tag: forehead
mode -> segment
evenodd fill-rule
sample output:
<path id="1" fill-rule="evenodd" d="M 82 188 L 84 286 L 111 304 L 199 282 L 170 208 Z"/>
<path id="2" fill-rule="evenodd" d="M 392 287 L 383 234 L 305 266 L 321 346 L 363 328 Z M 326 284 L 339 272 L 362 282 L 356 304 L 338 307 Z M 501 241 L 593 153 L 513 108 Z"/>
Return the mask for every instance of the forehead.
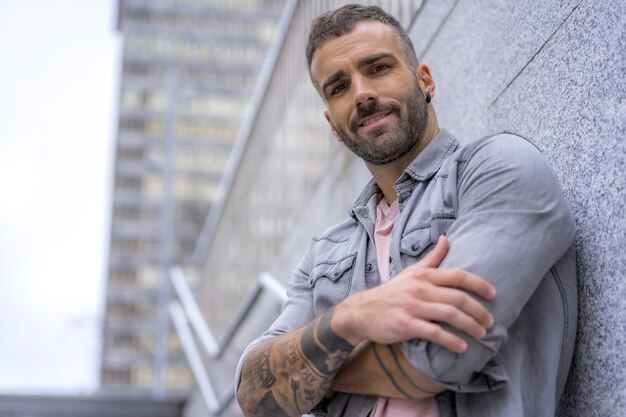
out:
<path id="1" fill-rule="evenodd" d="M 311 64 L 311 75 L 315 83 L 319 85 L 326 76 L 348 64 L 357 62 L 361 58 L 383 52 L 390 53 L 397 56 L 399 60 L 403 60 L 402 50 L 396 33 L 394 29 L 378 21 L 359 21 L 350 32 L 338 37 L 331 38 L 323 43 L 314 53 Z"/>

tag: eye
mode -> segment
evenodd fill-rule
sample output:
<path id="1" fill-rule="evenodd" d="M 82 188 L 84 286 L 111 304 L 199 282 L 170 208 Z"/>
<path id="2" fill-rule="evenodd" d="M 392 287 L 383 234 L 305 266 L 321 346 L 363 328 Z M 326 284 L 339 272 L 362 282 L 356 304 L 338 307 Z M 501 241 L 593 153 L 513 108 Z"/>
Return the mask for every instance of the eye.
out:
<path id="1" fill-rule="evenodd" d="M 380 64 L 376 65 L 372 68 L 371 73 L 378 73 L 390 68 L 389 65 L 385 64 Z"/>
<path id="2" fill-rule="evenodd" d="M 346 84 L 344 83 L 339 83 L 341 84 L 337 84 L 331 91 L 331 96 L 338 94 L 346 88 Z"/>

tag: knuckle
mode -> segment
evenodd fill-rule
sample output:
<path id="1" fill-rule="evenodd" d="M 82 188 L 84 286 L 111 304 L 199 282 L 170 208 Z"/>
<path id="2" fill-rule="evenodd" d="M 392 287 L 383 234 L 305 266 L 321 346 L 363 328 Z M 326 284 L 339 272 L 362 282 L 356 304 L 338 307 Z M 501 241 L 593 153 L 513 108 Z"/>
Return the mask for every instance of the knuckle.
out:
<path id="1" fill-rule="evenodd" d="M 467 276 L 466 271 L 463 270 L 456 267 L 453 271 L 453 279 L 459 284 L 465 284 L 467 280 Z"/>
<path id="2" fill-rule="evenodd" d="M 418 302 L 410 298 L 405 300 L 401 303 L 401 307 L 404 311 L 409 313 L 415 311 L 419 309 L 419 304 Z"/>
<path id="3" fill-rule="evenodd" d="M 420 268 L 413 271 L 413 277 L 417 280 L 423 280 L 427 279 L 428 275 L 427 270 L 424 268 Z"/>
<path id="4" fill-rule="evenodd" d="M 433 325 L 425 328 L 424 333 L 426 338 L 432 340 L 437 340 L 441 337 L 442 329 L 437 325 Z"/>
<path id="5" fill-rule="evenodd" d="M 458 311 L 454 308 L 447 306 L 449 307 L 444 308 L 443 311 L 443 317 L 448 320 L 450 320 L 455 319 L 458 315 Z"/>
<path id="6" fill-rule="evenodd" d="M 404 316 L 397 316 L 393 321 L 393 327 L 398 331 L 402 333 L 406 332 L 407 330 L 410 326 L 410 321 L 408 317 Z"/>
<path id="7" fill-rule="evenodd" d="M 465 293 L 459 292 L 455 292 L 451 297 L 451 304 L 452 304 L 458 307 L 461 307 L 465 305 L 467 301 L 467 296 Z"/>
<path id="8" fill-rule="evenodd" d="M 409 288 L 409 292 L 413 297 L 422 298 L 424 297 L 428 290 L 428 288 L 420 282 L 416 282 Z"/>

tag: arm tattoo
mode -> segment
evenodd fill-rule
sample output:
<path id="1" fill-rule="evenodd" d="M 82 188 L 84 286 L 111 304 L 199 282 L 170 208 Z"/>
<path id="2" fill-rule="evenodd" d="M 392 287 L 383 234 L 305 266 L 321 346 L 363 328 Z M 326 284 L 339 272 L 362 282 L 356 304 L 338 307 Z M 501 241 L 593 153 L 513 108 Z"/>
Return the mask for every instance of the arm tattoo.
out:
<path id="1" fill-rule="evenodd" d="M 402 374 L 409 382 L 413 387 L 425 393 L 429 394 L 436 395 L 437 393 L 423 388 L 417 384 L 415 382 L 406 372 L 403 366 L 400 364 L 397 353 L 392 345 L 386 345 L 393 358 L 394 362 L 399 370 Z"/>
<path id="2" fill-rule="evenodd" d="M 378 344 L 372 344 L 371 346 L 376 359 L 379 365 L 396 389 L 406 398 L 412 398 L 409 394 L 401 388 L 396 380 L 385 364 L 383 360 L 382 360 L 378 351 Z"/>
<path id="3" fill-rule="evenodd" d="M 348 356 L 353 346 L 333 332 L 330 326 L 331 315 L 324 315 L 314 322 L 311 329 L 306 329 L 302 336 L 300 343 L 303 358 L 309 361 L 322 375 L 335 374 L 338 369 Z"/>
<path id="4" fill-rule="evenodd" d="M 335 375 L 354 347 L 334 332 L 330 325 L 332 314 L 331 310 L 299 330 L 262 342 L 248 354 L 243 366 L 240 383 L 237 392 L 239 402 L 246 415 L 263 416 L 267 415 L 278 416 L 300 415 L 309 411 L 317 405 L 325 396 Z"/>
<path id="5" fill-rule="evenodd" d="M 270 355 L 276 340 L 272 339 L 260 343 L 258 351 L 249 353 L 250 359 L 245 361 L 241 374 L 241 381 L 237 389 L 237 393 L 238 401 L 245 415 L 250 416 L 263 415 L 281 417 L 288 417 L 289 415 L 277 402 L 273 393 L 270 389 L 277 380 L 271 370 L 270 361 Z M 256 352 L 256 358 L 253 356 Z"/>
<path id="6" fill-rule="evenodd" d="M 273 385 L 276 380 L 275 376 L 272 374 L 269 361 L 270 349 L 267 349 L 259 353 L 258 362 L 258 369 L 257 371 L 262 384 L 265 388 L 269 388 Z"/>
<path id="7" fill-rule="evenodd" d="M 297 380 L 293 379 L 291 381 L 291 388 L 293 392 L 294 403 L 297 410 L 299 410 L 301 409 L 298 403 L 298 396 L 297 392 L 300 386 L 299 382 Z"/>

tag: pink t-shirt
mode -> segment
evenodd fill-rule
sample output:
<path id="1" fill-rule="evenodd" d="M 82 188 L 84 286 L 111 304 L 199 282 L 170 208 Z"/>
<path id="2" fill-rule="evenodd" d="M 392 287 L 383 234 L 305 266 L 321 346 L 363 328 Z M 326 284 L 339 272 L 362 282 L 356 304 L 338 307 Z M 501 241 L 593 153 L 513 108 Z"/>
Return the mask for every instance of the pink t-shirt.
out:
<path id="1" fill-rule="evenodd" d="M 382 198 L 377 208 L 374 239 L 374 243 L 376 248 L 377 260 L 382 283 L 389 281 L 389 249 L 393 225 L 399 212 L 399 203 L 397 199 L 389 206 L 385 198 Z M 437 417 L 438 413 L 434 398 L 416 399 L 398 399 L 383 397 L 379 397 L 375 405 L 370 414 L 370 417 Z"/>

